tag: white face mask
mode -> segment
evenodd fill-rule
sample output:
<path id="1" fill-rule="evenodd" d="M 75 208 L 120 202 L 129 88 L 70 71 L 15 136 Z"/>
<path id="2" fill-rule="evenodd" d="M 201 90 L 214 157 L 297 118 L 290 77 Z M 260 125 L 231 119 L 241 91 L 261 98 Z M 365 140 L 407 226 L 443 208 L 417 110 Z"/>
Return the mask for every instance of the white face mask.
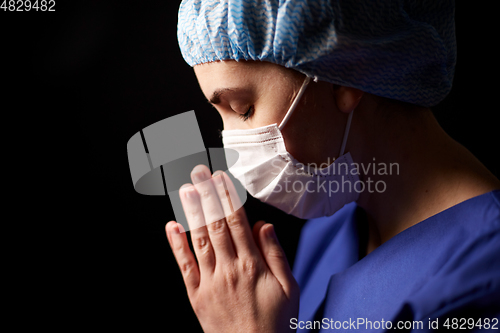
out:
<path id="1" fill-rule="evenodd" d="M 238 152 L 239 156 L 235 164 L 228 169 L 252 196 L 281 210 L 297 217 L 306 219 L 332 215 L 346 204 L 357 200 L 359 194 L 355 189 L 355 183 L 359 180 L 357 168 L 354 166 L 350 153 L 343 154 L 353 112 L 349 116 L 344 135 L 340 156 L 330 165 L 324 164 L 325 168 L 304 165 L 297 161 L 286 149 L 281 130 L 287 122 L 310 81 L 308 76 L 295 99 L 280 125 L 274 124 L 254 129 L 234 130 L 222 130 L 224 148 L 229 148 Z"/>

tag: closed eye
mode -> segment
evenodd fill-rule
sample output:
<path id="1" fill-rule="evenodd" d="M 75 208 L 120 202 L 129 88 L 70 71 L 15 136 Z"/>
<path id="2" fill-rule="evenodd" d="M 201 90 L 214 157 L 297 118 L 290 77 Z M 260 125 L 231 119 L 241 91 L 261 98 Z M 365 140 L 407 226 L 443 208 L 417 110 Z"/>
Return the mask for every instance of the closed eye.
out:
<path id="1" fill-rule="evenodd" d="M 252 107 L 254 106 L 251 106 L 246 113 L 242 114 L 239 114 L 239 117 L 243 119 L 243 121 L 244 121 L 248 120 L 250 116 L 252 116 L 254 108 Z"/>

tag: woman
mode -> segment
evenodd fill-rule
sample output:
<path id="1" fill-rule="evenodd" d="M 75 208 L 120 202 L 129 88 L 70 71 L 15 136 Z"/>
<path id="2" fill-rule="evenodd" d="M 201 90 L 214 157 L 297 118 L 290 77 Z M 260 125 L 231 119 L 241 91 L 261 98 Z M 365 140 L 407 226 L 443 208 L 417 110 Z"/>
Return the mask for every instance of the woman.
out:
<path id="1" fill-rule="evenodd" d="M 451 1 L 361 1 L 355 5 L 334 1 L 191 1 L 183 1 L 179 13 L 179 42 L 184 58 L 193 67 L 203 92 L 224 119 L 223 147 L 235 149 L 241 156 L 230 170 L 253 196 L 298 217 L 311 219 L 302 231 L 293 275 L 270 224 L 259 221 L 251 231 L 242 208 L 233 213 L 224 193 L 234 191 L 227 175 L 211 174 L 206 166 L 197 166 L 192 172 L 193 184 L 184 185 L 179 194 L 190 225 L 194 255 L 180 225 L 171 220 L 165 230 L 182 273 L 193 308 L 205 332 L 260 332 L 348 330 L 383 331 L 391 328 L 422 331 L 438 328 L 472 330 L 498 328 L 500 289 L 500 191 L 500 182 L 470 152 L 447 135 L 438 124 L 429 108 L 440 102 L 451 88 L 455 62 L 454 7 Z"/>

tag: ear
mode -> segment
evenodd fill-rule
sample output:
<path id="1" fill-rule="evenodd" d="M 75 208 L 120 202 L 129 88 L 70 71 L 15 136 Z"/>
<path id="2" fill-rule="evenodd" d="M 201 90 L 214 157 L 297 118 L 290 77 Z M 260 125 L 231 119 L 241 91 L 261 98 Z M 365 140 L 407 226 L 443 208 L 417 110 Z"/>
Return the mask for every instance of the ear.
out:
<path id="1" fill-rule="evenodd" d="M 341 112 L 348 113 L 354 110 L 358 105 L 361 99 L 364 94 L 364 92 L 358 89 L 350 87 L 341 86 L 337 86 L 334 90 L 334 94 L 336 102 L 338 108 Z"/>

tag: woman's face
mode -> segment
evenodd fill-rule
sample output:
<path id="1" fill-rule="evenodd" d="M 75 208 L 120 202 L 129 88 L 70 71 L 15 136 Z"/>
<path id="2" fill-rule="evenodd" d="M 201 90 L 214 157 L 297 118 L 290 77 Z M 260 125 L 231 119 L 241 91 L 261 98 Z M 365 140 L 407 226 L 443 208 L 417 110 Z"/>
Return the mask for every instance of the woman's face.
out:
<path id="1" fill-rule="evenodd" d="M 194 66 L 195 72 L 204 95 L 217 110 L 222 118 L 225 130 L 255 128 L 281 122 L 299 90 L 305 78 L 302 73 L 268 62 L 242 61 L 222 61 Z M 300 162 L 320 164 L 337 157 L 346 122 L 347 115 L 336 108 L 332 85 L 325 82 L 315 82 L 311 81 L 294 112 L 282 131 L 287 150 Z"/>

